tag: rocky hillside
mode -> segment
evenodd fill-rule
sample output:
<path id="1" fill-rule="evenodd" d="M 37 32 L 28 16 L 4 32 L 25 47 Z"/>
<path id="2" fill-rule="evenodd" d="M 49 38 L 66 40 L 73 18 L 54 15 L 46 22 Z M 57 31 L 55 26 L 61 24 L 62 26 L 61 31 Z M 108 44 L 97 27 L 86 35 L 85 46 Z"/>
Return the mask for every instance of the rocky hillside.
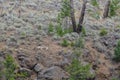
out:
<path id="1" fill-rule="evenodd" d="M 84 65 L 90 65 L 90 69 L 88 69 L 90 73 L 94 77 L 88 77 L 85 79 L 76 79 L 77 80 L 120 80 L 120 63 L 113 60 L 114 56 L 114 49 L 116 48 L 117 44 L 117 43 L 120 39 L 120 9 L 117 10 L 115 16 L 106 18 L 107 19 L 102 19 L 102 16 L 104 8 L 105 2 L 108 0 L 97 0 L 98 6 L 98 7 L 92 5 L 91 0 L 88 0 L 86 11 L 83 24 L 85 30 L 84 31 L 84 37 L 80 34 L 73 32 L 67 33 L 62 36 L 60 36 L 49 26 L 54 26 L 54 29 L 57 24 L 57 18 L 58 14 L 61 10 L 62 4 L 61 0 L 0 0 L 0 80 L 69 80 L 69 78 L 70 78 L 72 73 L 66 68 L 73 64 L 72 63 L 74 59 L 78 59 L 81 63 L 80 69 L 82 68 L 84 72 Z M 82 9 L 83 0 L 74 0 L 75 14 L 76 21 L 78 23 L 81 7 Z M 67 24 L 64 20 L 63 23 L 62 28 L 67 29 Z M 70 27 L 72 27 L 70 21 Z M 76 76 L 79 77 L 79 74 Z M 73 69 L 76 67 L 72 67 Z M 70 80 L 74 80 L 74 79 L 70 79 Z M 85 74 L 82 75 L 86 75 L 86 72 Z M 56 29 L 59 30 L 61 29 Z"/>

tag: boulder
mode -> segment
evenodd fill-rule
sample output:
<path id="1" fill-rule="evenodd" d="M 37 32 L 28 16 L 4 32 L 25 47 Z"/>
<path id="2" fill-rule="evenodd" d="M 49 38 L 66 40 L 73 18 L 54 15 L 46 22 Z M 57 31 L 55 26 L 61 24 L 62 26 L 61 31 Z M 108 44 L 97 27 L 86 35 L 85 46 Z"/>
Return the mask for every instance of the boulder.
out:
<path id="1" fill-rule="evenodd" d="M 43 65 L 38 63 L 34 66 L 34 70 L 35 72 L 39 72 L 43 69 Z"/>
<path id="2" fill-rule="evenodd" d="M 38 79 L 42 79 L 41 80 L 43 79 L 48 80 L 57 80 L 68 79 L 68 74 L 63 70 L 59 67 L 55 66 L 53 66 L 49 68 L 44 70 L 43 71 L 38 73 Z"/>

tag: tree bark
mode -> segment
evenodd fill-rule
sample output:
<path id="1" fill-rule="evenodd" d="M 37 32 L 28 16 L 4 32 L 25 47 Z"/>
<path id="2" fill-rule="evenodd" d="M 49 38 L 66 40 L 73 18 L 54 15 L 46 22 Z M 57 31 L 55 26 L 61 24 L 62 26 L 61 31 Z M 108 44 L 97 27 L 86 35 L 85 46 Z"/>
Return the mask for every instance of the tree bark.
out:
<path id="1" fill-rule="evenodd" d="M 110 2 L 110 0 L 108 0 L 105 5 L 103 16 L 103 18 L 107 18 L 109 14 Z"/>
<path id="2" fill-rule="evenodd" d="M 72 15 L 70 15 L 72 23 L 73 28 L 73 32 L 76 32 L 76 23 L 74 11 L 74 7 L 73 0 L 70 0 L 70 4 L 71 12 L 70 14 Z"/>
<path id="3" fill-rule="evenodd" d="M 87 1 L 88 0 L 84 0 L 83 3 L 81 12 L 79 20 L 78 29 L 77 27 L 77 31 L 79 34 L 82 30 L 82 25 L 84 18 L 85 12 Z"/>

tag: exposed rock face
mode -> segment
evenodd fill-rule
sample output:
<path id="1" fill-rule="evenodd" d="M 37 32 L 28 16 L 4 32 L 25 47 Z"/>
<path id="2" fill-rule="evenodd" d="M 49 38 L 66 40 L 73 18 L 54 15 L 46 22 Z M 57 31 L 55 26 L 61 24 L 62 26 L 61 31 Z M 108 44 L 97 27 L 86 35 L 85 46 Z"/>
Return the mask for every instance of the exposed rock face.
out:
<path id="1" fill-rule="evenodd" d="M 53 32 L 50 37 L 47 35 L 49 22 L 50 23 L 51 22 L 56 25 L 56 19 L 60 10 L 61 6 L 61 0 L 0 0 L 0 71 L 5 67 L 1 63 L 5 61 L 4 60 L 6 54 L 11 54 L 14 58 L 15 56 L 16 61 L 20 68 L 18 71 L 21 72 L 25 72 L 29 73 L 28 80 L 57 80 L 68 79 L 68 75 L 66 71 L 65 73 L 64 67 L 69 65 L 72 59 L 76 57 L 72 51 L 71 48 L 64 48 L 57 44 L 63 39 L 67 39 L 65 40 L 73 41 L 79 38 L 81 34 L 74 33 L 74 32 L 66 34 L 61 38 L 61 37 L 57 35 Z M 117 16 L 103 20 L 101 18 L 101 12 L 105 3 L 106 0 L 97 0 L 99 3 L 99 10 L 95 7 L 90 4 L 90 0 L 88 0 L 85 18 L 83 24 L 85 28 L 86 32 L 86 36 L 85 37 L 86 41 L 85 46 L 87 46 L 83 51 L 84 54 L 82 56 L 85 62 L 89 62 L 92 66 L 93 70 L 97 71 L 97 76 L 96 80 L 110 80 L 112 76 L 118 77 L 119 76 L 118 71 L 120 71 L 120 66 L 117 65 L 120 65 L 113 62 L 112 63 L 112 59 L 114 55 L 114 46 L 115 48 L 117 42 L 120 38 L 120 28 L 115 26 L 120 25 L 120 17 L 118 16 Z M 78 23 L 79 14 L 81 9 L 82 0 L 74 0 L 75 12 L 75 16 Z M 103 36 L 99 36 L 99 31 L 103 28 L 107 29 L 108 33 L 107 35 Z M 94 18 L 93 17 L 96 12 L 100 13 L 98 14 L 99 18 L 98 19 Z M 67 27 L 65 22 L 63 21 L 65 25 L 61 25 L 65 30 Z M 90 10 L 92 11 L 93 15 L 90 14 Z M 3 79 L 0 79 L 1 80 L 5 80 L 3 75 Z M 89 45 L 90 41 L 92 44 Z M 71 22 L 69 25 L 70 25 L 71 28 Z M 32 76 L 33 78 L 29 77 Z M 17 80 L 21 80 L 21 77 L 20 79 Z"/>
<path id="2" fill-rule="evenodd" d="M 35 72 L 39 72 L 43 69 L 43 65 L 41 64 L 36 64 L 34 67 Z"/>
<path id="3" fill-rule="evenodd" d="M 112 57 L 113 53 L 113 50 L 115 46 L 116 46 L 119 39 L 120 39 L 120 35 L 117 33 L 113 34 L 110 34 L 106 36 L 100 38 L 96 40 L 94 40 L 94 42 L 93 47 L 99 51 L 100 52 L 105 54 L 107 58 L 112 58 L 113 56 Z"/>
<path id="4" fill-rule="evenodd" d="M 28 68 L 29 69 L 33 69 L 33 68 L 36 63 L 36 61 L 31 59 L 31 58 L 26 55 L 23 53 L 18 53 L 17 58 L 20 65 L 20 67 Z"/>
<path id="5" fill-rule="evenodd" d="M 63 70 L 60 68 L 56 66 L 52 66 L 54 67 L 51 67 L 47 69 L 43 70 L 43 71 L 38 73 L 38 80 L 44 79 L 47 80 L 58 80 L 67 79 L 68 78 L 68 74 Z"/>

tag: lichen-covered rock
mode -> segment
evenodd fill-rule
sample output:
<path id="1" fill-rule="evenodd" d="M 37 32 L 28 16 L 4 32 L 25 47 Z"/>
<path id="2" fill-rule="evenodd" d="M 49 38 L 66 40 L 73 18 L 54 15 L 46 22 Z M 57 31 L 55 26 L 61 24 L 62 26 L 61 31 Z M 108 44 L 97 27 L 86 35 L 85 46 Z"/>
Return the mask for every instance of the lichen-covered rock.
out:
<path id="1" fill-rule="evenodd" d="M 47 69 L 43 70 L 43 71 L 38 73 L 38 80 L 40 79 L 51 80 L 57 80 L 68 79 L 68 75 L 65 71 L 60 68 L 56 66 L 52 66 L 54 67 L 51 67 Z"/>
<path id="2" fill-rule="evenodd" d="M 34 66 L 34 70 L 35 72 L 39 72 L 43 69 L 43 65 L 38 63 Z"/>

